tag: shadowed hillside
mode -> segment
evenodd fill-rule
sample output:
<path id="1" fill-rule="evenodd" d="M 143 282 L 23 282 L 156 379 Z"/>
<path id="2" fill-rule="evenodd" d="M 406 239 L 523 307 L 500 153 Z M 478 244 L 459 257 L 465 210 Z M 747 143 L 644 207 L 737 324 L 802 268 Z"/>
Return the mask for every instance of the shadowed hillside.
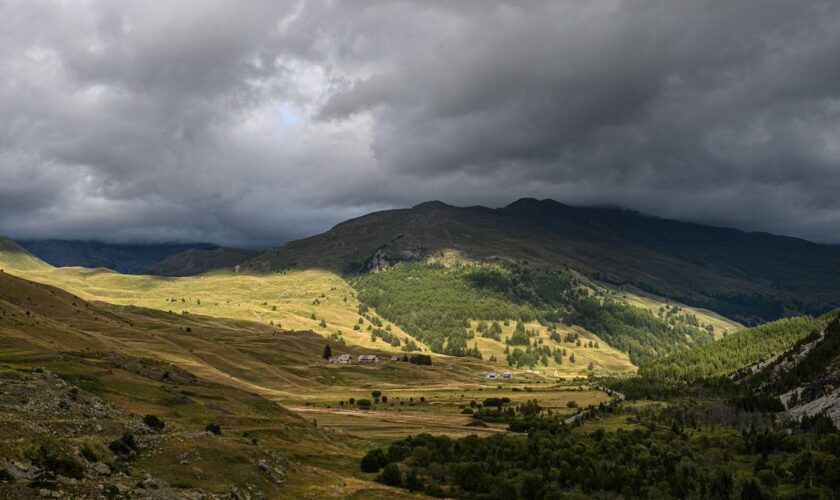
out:
<path id="1" fill-rule="evenodd" d="M 178 243 L 156 244 L 115 244 L 93 241 L 83 241 L 51 239 L 47 240 L 18 240 L 19 245 L 47 263 L 59 267 L 78 266 L 92 268 L 104 267 L 121 273 L 136 274 L 145 272 L 146 268 L 187 250 L 201 250 L 208 251 L 218 249 L 216 245 L 205 243 L 182 244 Z"/>
<path id="2" fill-rule="evenodd" d="M 348 273 L 384 268 L 399 261 L 440 254 L 446 248 L 478 260 L 518 260 L 556 268 L 570 268 L 603 282 L 632 286 L 691 305 L 711 309 L 726 316 L 750 323 L 791 315 L 822 313 L 840 303 L 840 253 L 836 246 L 821 245 L 799 239 L 662 219 L 620 209 L 571 207 L 551 200 L 522 199 L 501 209 L 453 207 L 439 202 L 428 202 L 412 208 L 377 212 L 341 223 L 326 233 L 286 244 L 247 261 L 243 266 L 263 273 L 290 268 L 322 267 Z"/>
<path id="3" fill-rule="evenodd" d="M 260 252 L 256 251 L 225 248 L 217 248 L 212 250 L 202 249 L 189 249 L 155 263 L 144 269 L 144 273 L 161 276 L 187 276 L 200 274 L 217 269 L 233 267 L 249 258 L 256 256 Z"/>

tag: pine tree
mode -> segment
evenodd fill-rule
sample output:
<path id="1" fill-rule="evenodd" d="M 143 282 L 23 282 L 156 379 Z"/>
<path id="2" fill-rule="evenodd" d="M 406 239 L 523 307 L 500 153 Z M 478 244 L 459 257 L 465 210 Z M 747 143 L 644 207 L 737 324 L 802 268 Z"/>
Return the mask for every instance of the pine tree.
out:
<path id="1" fill-rule="evenodd" d="M 333 356 L 332 355 L 331 348 L 329 344 L 326 344 L 323 352 L 322 356 L 324 359 L 328 359 Z"/>

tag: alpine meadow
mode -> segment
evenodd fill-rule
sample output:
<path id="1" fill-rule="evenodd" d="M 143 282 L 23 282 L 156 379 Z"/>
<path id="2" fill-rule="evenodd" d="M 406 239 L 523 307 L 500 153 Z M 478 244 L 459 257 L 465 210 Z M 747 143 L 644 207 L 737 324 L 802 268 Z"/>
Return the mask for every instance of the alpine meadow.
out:
<path id="1" fill-rule="evenodd" d="M 0 499 L 233 500 L 318 499 L 834 499 L 840 488 L 840 88 L 840 3 L 827 0 L 777 1 L 554 0 L 473 2 L 224 0 L 72 1 L 0 1 L 0 302 Z"/>

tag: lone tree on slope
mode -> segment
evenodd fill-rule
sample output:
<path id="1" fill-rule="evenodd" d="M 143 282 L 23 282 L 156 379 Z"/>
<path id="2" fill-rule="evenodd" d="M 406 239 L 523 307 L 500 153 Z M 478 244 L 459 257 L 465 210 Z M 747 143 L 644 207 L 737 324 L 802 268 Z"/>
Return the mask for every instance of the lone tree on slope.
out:
<path id="1" fill-rule="evenodd" d="M 325 359 L 329 359 L 332 355 L 331 348 L 329 344 L 326 344 L 323 352 L 322 357 Z"/>

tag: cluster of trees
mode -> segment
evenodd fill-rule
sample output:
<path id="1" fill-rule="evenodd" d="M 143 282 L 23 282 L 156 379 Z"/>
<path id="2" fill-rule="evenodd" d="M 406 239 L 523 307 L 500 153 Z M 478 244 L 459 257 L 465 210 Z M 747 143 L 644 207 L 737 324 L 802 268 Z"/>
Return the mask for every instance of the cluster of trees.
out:
<path id="1" fill-rule="evenodd" d="M 352 283 L 357 290 L 360 301 L 376 309 L 381 316 L 396 324 L 429 346 L 433 352 L 462 356 L 466 355 L 470 349 L 468 335 L 464 325 L 471 318 L 500 321 L 509 318 L 531 321 L 537 318 L 538 312 L 533 306 L 522 302 L 514 302 L 492 291 L 475 287 L 467 277 L 482 265 L 459 265 L 448 267 L 441 264 L 430 264 L 423 262 L 403 262 L 385 272 L 364 274 L 353 278 Z"/>
<path id="2" fill-rule="evenodd" d="M 596 334 L 611 346 L 628 353 L 632 362 L 640 366 L 650 362 L 659 357 L 681 350 L 688 346 L 709 344 L 714 337 L 706 330 L 682 323 L 671 325 L 659 318 L 649 311 L 618 302 L 610 297 L 587 296 L 575 299 L 566 318 L 566 323 L 579 325 Z"/>
<path id="3" fill-rule="evenodd" d="M 550 359 L 554 359 L 562 364 L 562 355 L 556 358 L 551 348 L 547 346 L 538 346 L 533 347 L 529 345 L 524 350 L 520 348 L 507 349 L 506 356 L 506 361 L 508 366 L 520 368 L 526 367 L 533 368 L 539 364 L 547 367 Z"/>
<path id="4" fill-rule="evenodd" d="M 361 409 L 370 409 L 375 404 L 389 404 L 389 397 L 380 390 L 374 390 L 370 392 L 372 400 L 367 398 L 361 398 L 357 399 L 351 396 L 346 402 L 343 400 L 339 401 L 339 406 L 343 408 L 346 405 L 359 407 Z M 415 406 L 415 397 L 409 397 L 409 406 Z M 418 399 L 421 404 L 426 404 L 426 396 L 420 396 Z M 405 404 L 405 401 L 398 401 L 401 406 Z M 395 404 L 393 400 L 391 400 L 391 407 Z M 399 400 L 402 398 L 398 397 L 395 399 Z"/>
<path id="5" fill-rule="evenodd" d="M 712 340 L 712 334 L 692 322 L 690 316 L 680 315 L 680 321 L 661 318 L 649 311 L 631 306 L 602 294 L 596 296 L 567 273 L 536 269 L 517 264 L 498 265 L 467 263 L 451 265 L 415 261 L 401 263 L 385 272 L 358 275 L 352 280 L 360 301 L 377 309 L 378 313 L 429 345 L 432 351 L 458 356 L 475 355 L 468 342 L 476 333 L 469 329 L 469 319 L 482 318 L 475 331 L 486 338 L 501 339 L 501 320 L 517 320 L 517 328 L 508 343 L 513 346 L 528 346 L 534 333 L 524 329 L 524 323 L 535 320 L 547 325 L 561 322 L 581 326 L 595 333 L 610 344 L 628 353 L 634 363 L 641 364 L 690 345 L 706 344 Z"/>
<path id="6" fill-rule="evenodd" d="M 679 380 L 690 382 L 700 379 L 728 375 L 786 350 L 813 332 L 822 330 L 828 323 L 830 316 L 815 318 L 807 316 L 782 319 L 731 334 L 717 341 L 682 351 L 663 358 L 640 369 L 640 374 L 649 378 Z"/>
<path id="7" fill-rule="evenodd" d="M 519 405 L 512 405 L 509 398 L 504 397 L 502 398 L 486 398 L 481 405 L 476 406 L 472 414 L 474 419 L 486 422 L 503 423 L 507 423 L 513 427 L 509 430 L 517 431 L 515 421 L 530 421 L 532 418 L 540 415 L 543 409 L 536 399 L 529 400 Z"/>
<path id="8" fill-rule="evenodd" d="M 488 325 L 487 321 L 483 321 L 478 324 L 476 329 L 478 333 L 482 335 L 482 337 L 491 339 L 501 341 L 501 335 L 503 331 L 501 326 L 498 321 L 494 321 Z"/>
<path id="9" fill-rule="evenodd" d="M 506 342 L 509 345 L 530 345 L 531 339 L 538 336 L 538 332 L 533 330 L 526 330 L 523 322 L 517 322 L 516 326 L 512 335 Z"/>
<path id="10" fill-rule="evenodd" d="M 736 431 L 714 427 L 703 427 L 692 417 L 693 413 L 677 407 L 665 412 L 636 414 L 637 428 L 606 433 L 603 429 L 588 433 L 573 432 L 556 418 L 546 417 L 537 410 L 533 415 L 516 417 L 510 424 L 528 431 L 528 435 L 496 434 L 486 437 L 471 436 L 455 439 L 445 436 L 418 435 L 395 442 L 386 449 L 371 450 L 362 460 L 362 471 L 380 474 L 376 477 L 381 482 L 438 497 L 469 498 L 517 498 L 536 499 L 575 496 L 641 498 L 773 498 L 784 494 L 799 498 L 829 498 L 840 485 L 840 434 L 826 417 L 806 418 L 792 429 Z"/>
<path id="11" fill-rule="evenodd" d="M 669 304 L 665 304 L 658 309 L 658 316 L 663 319 L 665 319 L 669 324 L 674 325 L 682 323 L 697 327 L 702 327 L 708 330 L 707 326 L 712 326 L 701 324 L 696 314 L 684 312 L 681 306 Z"/>
<path id="12" fill-rule="evenodd" d="M 390 329 L 374 328 L 371 332 L 371 341 L 374 342 L 379 338 L 380 338 L 394 347 L 399 347 L 401 344 L 399 337 L 391 333 Z"/>
<path id="13" fill-rule="evenodd" d="M 430 355 L 416 354 L 409 357 L 407 361 L 411 363 L 410 364 L 432 366 L 432 359 Z M 405 356 L 404 359 L 405 362 Z"/>

